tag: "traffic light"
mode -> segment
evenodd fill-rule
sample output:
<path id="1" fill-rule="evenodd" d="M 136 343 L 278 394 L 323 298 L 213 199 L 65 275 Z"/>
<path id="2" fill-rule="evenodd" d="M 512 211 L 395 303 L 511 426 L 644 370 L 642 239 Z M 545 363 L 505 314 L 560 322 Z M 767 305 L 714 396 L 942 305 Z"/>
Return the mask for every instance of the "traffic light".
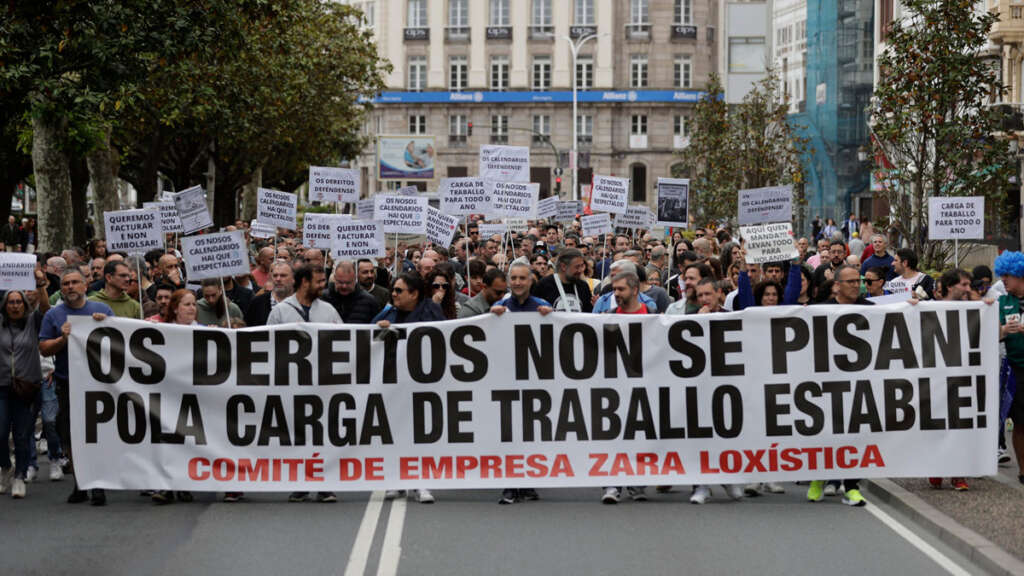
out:
<path id="1" fill-rule="evenodd" d="M 555 193 L 558 194 L 561 192 L 561 186 L 562 180 L 560 176 L 555 177 Z"/>
<path id="2" fill-rule="evenodd" d="M 471 137 L 473 132 L 473 124 L 472 122 L 468 122 L 468 128 L 467 135 Z"/>

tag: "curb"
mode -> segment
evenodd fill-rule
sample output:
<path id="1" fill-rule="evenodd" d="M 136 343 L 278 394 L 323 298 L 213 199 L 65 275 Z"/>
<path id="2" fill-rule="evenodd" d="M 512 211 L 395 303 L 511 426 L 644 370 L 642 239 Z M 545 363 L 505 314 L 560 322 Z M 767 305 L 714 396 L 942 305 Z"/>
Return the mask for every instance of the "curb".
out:
<path id="1" fill-rule="evenodd" d="M 1018 559 L 986 538 L 957 522 L 917 496 L 891 481 L 886 479 L 877 478 L 867 480 L 870 493 L 902 512 L 952 548 L 991 574 L 1002 576 L 1018 576 L 1024 573 L 1024 562 Z"/>

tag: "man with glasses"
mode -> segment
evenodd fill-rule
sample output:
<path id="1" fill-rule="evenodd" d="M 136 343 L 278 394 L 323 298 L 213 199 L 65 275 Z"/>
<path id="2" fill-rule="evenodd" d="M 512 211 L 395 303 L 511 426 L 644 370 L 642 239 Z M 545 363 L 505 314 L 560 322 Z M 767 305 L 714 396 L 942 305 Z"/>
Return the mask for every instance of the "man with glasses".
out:
<path id="1" fill-rule="evenodd" d="M 695 231 L 695 238 L 703 238 L 705 237 L 707 233 L 705 228 L 697 228 Z"/>
<path id="2" fill-rule="evenodd" d="M 113 261 L 106 264 L 103 271 L 105 284 L 103 288 L 89 296 L 89 301 L 105 304 L 111 308 L 116 316 L 130 318 L 141 319 L 141 309 L 138 301 L 130 297 L 127 293 L 132 276 L 130 268 L 122 261 Z"/>
<path id="3" fill-rule="evenodd" d="M 835 279 L 835 273 L 844 263 L 846 256 L 846 245 L 840 240 L 833 240 L 830 244 L 827 254 L 829 259 L 818 267 L 815 271 L 813 277 L 815 286 L 821 286 L 826 280 Z"/>
<path id="4" fill-rule="evenodd" d="M 357 280 L 357 273 L 354 262 L 347 260 L 341 260 L 336 264 L 333 276 L 333 281 L 323 293 L 322 299 L 333 306 L 345 324 L 369 324 L 382 308 L 375 297 L 364 290 Z"/>

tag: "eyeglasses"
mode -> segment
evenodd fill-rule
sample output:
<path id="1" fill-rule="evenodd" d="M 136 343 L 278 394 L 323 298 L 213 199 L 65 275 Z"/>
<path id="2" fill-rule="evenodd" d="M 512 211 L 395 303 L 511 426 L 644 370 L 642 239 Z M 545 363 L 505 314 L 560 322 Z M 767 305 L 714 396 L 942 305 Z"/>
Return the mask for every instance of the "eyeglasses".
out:
<path id="1" fill-rule="evenodd" d="M 402 288 L 396 287 L 392 289 L 392 293 L 395 294 L 401 294 L 405 292 L 406 290 Z"/>
<path id="2" fill-rule="evenodd" d="M 852 278 L 854 279 L 844 280 L 838 280 L 839 283 L 848 284 L 858 284 L 862 281 L 861 280 L 860 278 Z"/>
<path id="3" fill-rule="evenodd" d="M 433 283 L 432 286 L 435 289 L 447 289 L 449 285 L 450 284 L 444 283 Z"/>

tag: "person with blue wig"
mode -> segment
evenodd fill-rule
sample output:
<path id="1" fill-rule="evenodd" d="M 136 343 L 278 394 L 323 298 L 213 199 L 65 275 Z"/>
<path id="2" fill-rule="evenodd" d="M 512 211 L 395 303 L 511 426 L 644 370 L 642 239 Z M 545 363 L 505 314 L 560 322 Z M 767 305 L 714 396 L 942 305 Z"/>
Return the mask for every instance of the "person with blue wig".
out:
<path id="1" fill-rule="evenodd" d="M 1024 371 L 1024 324 L 1021 320 L 1021 301 L 1024 296 L 1024 254 L 1017 251 L 1005 251 L 995 259 L 994 268 L 995 274 L 1001 277 L 1007 293 L 1000 296 L 998 301 L 1000 320 L 1000 340 L 1005 344 L 1006 356 L 1012 378 L 1018 383 Z M 1017 456 L 1019 481 L 1024 485 L 1024 394 L 1014 394 L 1007 417 L 1014 421 L 1013 440 L 1014 450 Z"/>

